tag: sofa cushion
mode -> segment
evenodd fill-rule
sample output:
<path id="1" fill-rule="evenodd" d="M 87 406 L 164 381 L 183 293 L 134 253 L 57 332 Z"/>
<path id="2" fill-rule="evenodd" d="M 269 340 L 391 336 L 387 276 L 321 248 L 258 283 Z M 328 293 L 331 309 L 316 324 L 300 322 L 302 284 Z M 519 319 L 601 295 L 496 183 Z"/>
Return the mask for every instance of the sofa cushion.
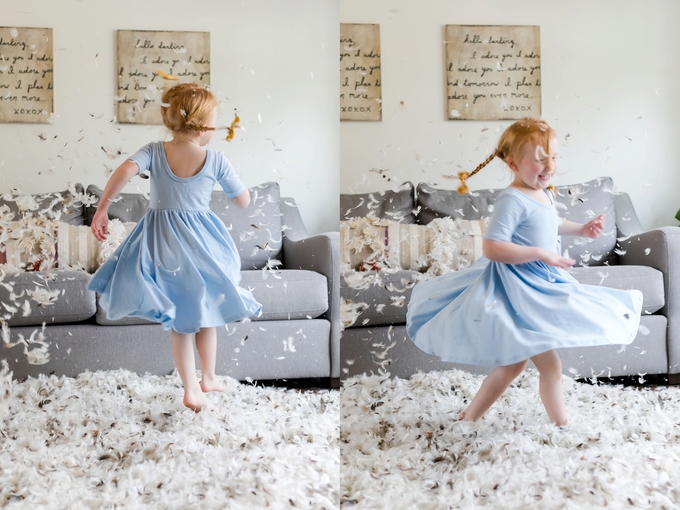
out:
<path id="1" fill-rule="evenodd" d="M 257 321 L 290 320 L 316 318 L 324 314 L 328 309 L 328 285 L 326 277 L 314 271 L 300 270 L 283 270 L 279 271 L 259 270 L 241 271 L 242 279 L 240 286 L 251 291 L 257 301 L 262 304 L 262 317 L 252 319 Z M 99 294 L 97 297 L 96 322 L 102 325 L 131 325 L 150 324 L 151 322 L 140 318 L 130 317 L 113 321 L 106 318 L 105 312 L 99 305 Z"/>
<path id="2" fill-rule="evenodd" d="M 635 289 L 640 290 L 643 294 L 643 314 L 650 314 L 658 311 L 664 306 L 665 301 L 663 275 L 660 271 L 646 266 L 620 265 L 605 267 L 576 267 L 570 270 L 570 274 L 582 284 L 597 285 L 624 290 Z"/>
<path id="3" fill-rule="evenodd" d="M 342 321 L 347 326 L 368 326 L 402 324 L 406 322 L 407 305 L 410 299 L 412 288 L 421 276 L 417 271 L 403 270 L 392 273 L 371 271 L 366 273 L 347 272 L 341 281 L 340 294 L 344 310 Z M 351 317 L 347 314 L 356 315 Z"/>
<path id="4" fill-rule="evenodd" d="M 594 239 L 580 237 L 562 236 L 562 251 L 567 250 L 570 257 L 577 261 L 576 266 L 597 266 L 605 264 L 618 264 L 618 255 L 613 251 L 616 245 L 617 232 L 612 178 L 602 177 L 585 183 L 557 187 L 557 207 L 558 213 L 562 218 L 579 223 L 585 223 L 602 214 L 606 215 L 603 232 L 598 238 Z"/>
<path id="5" fill-rule="evenodd" d="M 357 217 L 363 217 L 374 215 L 382 219 L 387 219 L 403 223 L 411 224 L 416 223 L 415 211 L 414 188 L 411 182 L 406 182 L 396 189 L 372 193 L 356 194 L 340 194 L 340 210 L 341 220 L 346 220 Z"/>
<path id="6" fill-rule="evenodd" d="M 277 182 L 268 182 L 250 188 L 251 203 L 248 208 L 242 209 L 233 204 L 221 190 L 213 192 L 210 207 L 225 224 L 230 231 L 240 254 L 242 270 L 260 269 L 266 266 L 270 259 L 280 259 L 282 251 L 282 226 L 280 202 L 280 190 Z"/>
<path id="7" fill-rule="evenodd" d="M 31 195 L 19 195 L 5 194 L 0 197 L 0 207 L 7 206 L 16 220 L 20 219 L 20 209 L 34 216 L 39 216 L 50 219 L 57 219 L 75 225 L 84 225 L 86 220 L 84 206 L 80 199 L 84 190 L 82 184 L 75 184 L 71 189 L 59 192 Z"/>
<path id="8" fill-rule="evenodd" d="M 11 291 L 4 286 L 0 286 L 0 303 L 19 309 L 13 312 L 4 305 L 1 310 L 1 315 L 8 320 L 9 326 L 38 326 L 45 322 L 51 324 L 83 321 L 93 316 L 96 312 L 95 293 L 86 289 L 92 275 L 82 271 L 52 271 L 48 272 L 18 272 L 4 277 L 3 284 L 11 286 Z M 27 301 L 30 308 L 30 314 L 24 317 L 23 307 Z M 11 293 L 20 297 L 12 299 Z"/>
<path id="9" fill-rule="evenodd" d="M 118 219 L 122 222 L 139 222 L 144 215 L 148 207 L 149 201 L 143 194 L 137 193 L 120 193 L 114 200 L 109 207 L 108 212 L 109 219 Z M 103 192 L 103 190 L 94 185 L 89 185 L 86 190 L 88 194 L 95 196 L 97 201 L 85 208 L 87 225 L 91 225 L 92 220 Z"/>
<path id="10" fill-rule="evenodd" d="M 328 309 L 328 283 L 325 276 L 314 271 L 302 270 L 287 270 L 275 271 L 261 270 L 259 271 L 242 271 L 241 287 L 251 291 L 257 301 L 262 304 L 262 316 L 253 320 L 260 321 L 302 319 L 316 318 L 324 314 Z"/>
<path id="11" fill-rule="evenodd" d="M 562 251 L 567 250 L 570 257 L 577 261 L 576 266 L 618 264 L 618 256 L 614 251 L 617 232 L 615 222 L 613 183 L 611 178 L 603 177 L 584 183 L 557 187 L 556 207 L 560 217 L 574 222 L 585 223 L 601 214 L 605 214 L 605 224 L 603 233 L 596 239 L 566 236 L 562 236 Z M 434 219 L 449 216 L 453 218 L 472 219 L 481 219 L 491 215 L 493 211 L 493 203 L 499 191 L 494 189 L 472 191 L 468 194 L 461 194 L 454 190 L 445 190 L 437 189 L 428 184 L 422 183 L 417 186 L 416 200 L 420 210 L 418 221 L 422 224 L 427 224 Z"/>
<path id="12" fill-rule="evenodd" d="M 491 215 L 495 198 L 500 190 L 489 189 L 472 191 L 468 194 L 461 194 L 454 190 L 437 189 L 426 183 L 419 183 L 416 189 L 416 203 L 420 210 L 417 221 L 421 224 L 426 225 L 436 218 L 450 217 L 455 219 L 476 220 L 483 219 Z"/>

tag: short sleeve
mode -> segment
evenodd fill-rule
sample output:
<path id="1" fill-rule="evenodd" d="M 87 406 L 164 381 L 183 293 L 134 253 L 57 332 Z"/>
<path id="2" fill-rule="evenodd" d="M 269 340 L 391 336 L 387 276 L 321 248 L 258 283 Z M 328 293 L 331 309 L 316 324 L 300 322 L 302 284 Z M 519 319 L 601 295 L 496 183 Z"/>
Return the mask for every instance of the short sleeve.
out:
<path id="1" fill-rule="evenodd" d="M 242 183 L 232 166 L 222 152 L 216 152 L 217 169 L 216 176 L 217 180 L 228 198 L 233 198 L 238 196 L 244 192 L 246 188 Z"/>
<path id="2" fill-rule="evenodd" d="M 525 207 L 519 197 L 510 192 L 506 192 L 499 195 L 494 204 L 494 211 L 490 222 L 487 228 L 484 238 L 491 240 L 500 242 L 511 241 L 512 237 L 518 226 L 524 218 L 526 211 Z"/>
<path id="3" fill-rule="evenodd" d="M 153 151 L 152 143 L 148 143 L 127 159 L 137 164 L 138 168 L 138 173 L 142 172 L 146 170 L 150 170 L 152 161 Z"/>

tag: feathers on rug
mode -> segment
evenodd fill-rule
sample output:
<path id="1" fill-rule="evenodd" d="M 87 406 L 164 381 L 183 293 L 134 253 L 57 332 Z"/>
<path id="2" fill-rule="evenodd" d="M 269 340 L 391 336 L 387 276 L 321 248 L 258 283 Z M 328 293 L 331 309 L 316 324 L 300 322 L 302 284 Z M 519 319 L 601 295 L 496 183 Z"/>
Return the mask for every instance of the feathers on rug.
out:
<path id="1" fill-rule="evenodd" d="M 178 508 L 237 509 L 270 508 L 333 509 L 339 506 L 339 422 L 339 392 L 326 390 L 299 391 L 242 384 L 232 378 L 221 378 L 227 389 L 223 394 L 210 393 L 211 408 L 196 415 L 182 406 L 182 386 L 178 376 L 140 376 L 124 371 L 84 373 L 75 379 L 51 376 L 13 383 L 5 365 L 0 371 L 0 506 L 28 508 Z"/>
<path id="2" fill-rule="evenodd" d="M 680 487 L 675 480 L 680 464 L 680 387 L 638 388 L 606 385 L 592 386 L 563 377 L 566 404 L 572 425 L 559 429 L 550 422 L 539 399 L 537 371 L 527 370 L 518 378 L 478 423 L 460 422 L 457 417 L 477 391 L 483 377 L 456 370 L 413 375 L 409 380 L 379 376 L 361 376 L 346 380 L 341 391 L 341 503 L 343 508 L 398 509 L 501 508 L 505 509 L 622 508 L 673 509 L 680 500 Z"/>

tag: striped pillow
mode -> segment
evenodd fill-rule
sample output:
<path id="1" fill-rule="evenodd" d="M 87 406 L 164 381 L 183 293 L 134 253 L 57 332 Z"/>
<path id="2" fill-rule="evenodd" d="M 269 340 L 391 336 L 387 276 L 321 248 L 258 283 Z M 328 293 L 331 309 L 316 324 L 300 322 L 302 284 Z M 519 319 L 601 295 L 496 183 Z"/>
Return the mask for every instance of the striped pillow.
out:
<path id="1" fill-rule="evenodd" d="M 363 270 L 393 270 L 408 269 L 422 272 L 426 271 L 430 275 L 442 274 L 467 267 L 482 256 L 482 239 L 489 220 L 465 220 L 446 218 L 435 219 L 427 225 L 403 224 L 370 216 L 356 218 L 340 222 L 340 252 L 341 266 L 345 268 Z"/>

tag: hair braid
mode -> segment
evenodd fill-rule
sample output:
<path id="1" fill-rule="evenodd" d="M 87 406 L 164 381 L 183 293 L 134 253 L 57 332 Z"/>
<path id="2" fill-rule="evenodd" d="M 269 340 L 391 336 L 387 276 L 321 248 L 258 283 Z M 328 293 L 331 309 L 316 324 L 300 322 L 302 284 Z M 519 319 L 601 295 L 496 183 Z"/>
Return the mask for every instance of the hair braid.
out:
<path id="1" fill-rule="evenodd" d="M 461 184 L 457 191 L 462 194 L 466 194 L 470 192 L 465 182 L 469 178 L 473 176 L 492 161 L 495 157 L 499 155 L 498 151 L 494 151 L 490 156 L 479 165 L 473 171 L 469 173 L 464 171 L 457 174 L 461 182 Z"/>

